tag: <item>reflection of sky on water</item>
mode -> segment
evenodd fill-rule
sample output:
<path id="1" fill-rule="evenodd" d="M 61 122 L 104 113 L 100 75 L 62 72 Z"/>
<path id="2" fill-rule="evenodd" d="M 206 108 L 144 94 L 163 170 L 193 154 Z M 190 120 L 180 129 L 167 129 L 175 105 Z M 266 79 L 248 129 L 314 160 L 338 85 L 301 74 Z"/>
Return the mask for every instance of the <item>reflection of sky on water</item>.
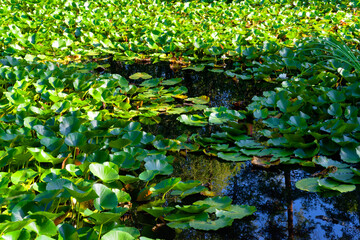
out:
<path id="1" fill-rule="evenodd" d="M 178 170 L 183 172 L 178 174 L 183 180 L 196 179 L 211 183 L 215 189 L 223 189 L 222 193 L 232 198 L 234 204 L 243 204 L 256 206 L 258 210 L 254 215 L 241 220 L 236 220 L 231 227 L 212 232 L 206 232 L 191 230 L 183 231 L 177 234 L 177 239 L 359 239 L 360 233 L 360 226 L 358 205 L 360 201 L 360 191 L 356 191 L 332 197 L 323 197 L 318 194 L 301 191 L 295 187 L 295 182 L 311 175 L 300 169 L 292 169 L 285 167 L 267 170 L 252 168 L 251 163 L 241 167 L 241 171 L 231 171 L 232 163 L 220 162 L 202 155 L 180 159 Z M 227 79 L 221 74 L 210 72 L 206 70 L 202 72 L 186 71 L 173 72 L 168 64 L 130 65 L 112 63 L 112 71 L 126 77 L 138 72 L 145 72 L 155 77 L 173 78 L 180 77 L 184 79 L 183 84 L 189 89 L 188 96 L 208 95 L 211 99 L 210 105 L 232 107 L 234 102 L 241 101 L 248 103 L 254 95 L 261 95 L 261 90 L 271 90 L 268 83 L 256 83 L 249 81 L 244 81 L 237 84 Z M 210 130 L 206 127 L 201 129 L 185 126 L 176 121 L 176 116 L 166 116 L 158 126 L 143 126 L 144 130 L 155 134 L 162 134 L 168 137 L 175 137 L 183 133 L 188 133 L 189 129 L 203 133 Z M 289 221 L 289 217 L 293 217 L 293 221 Z"/>

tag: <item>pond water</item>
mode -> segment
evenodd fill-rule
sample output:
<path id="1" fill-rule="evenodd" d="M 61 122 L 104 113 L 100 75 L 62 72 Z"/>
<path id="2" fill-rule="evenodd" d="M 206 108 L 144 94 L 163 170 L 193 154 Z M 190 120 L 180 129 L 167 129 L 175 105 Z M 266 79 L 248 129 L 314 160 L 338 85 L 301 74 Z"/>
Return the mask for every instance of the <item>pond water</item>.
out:
<path id="1" fill-rule="evenodd" d="M 358 239 L 360 235 L 360 210 L 358 209 L 360 201 L 360 194 L 359 190 L 335 196 L 323 196 L 318 194 L 301 191 L 294 186 L 296 182 L 314 173 L 317 169 L 301 169 L 294 166 L 283 166 L 272 168 L 266 170 L 253 167 L 250 163 L 228 163 L 202 154 L 189 154 L 185 157 L 178 155 L 174 165 L 175 171 L 174 176 L 180 176 L 184 180 L 196 179 L 202 181 L 214 192 L 231 197 L 234 204 L 256 206 L 257 212 L 251 216 L 234 222 L 232 226 L 216 231 L 207 232 L 192 230 L 178 231 L 170 233 L 162 233 L 157 237 L 172 239 L 325 239 Z M 110 71 L 121 75 L 127 78 L 137 72 L 145 72 L 155 77 L 172 78 L 183 77 L 183 85 L 189 89 L 188 96 L 192 97 L 204 95 L 211 97 L 210 106 L 225 106 L 229 108 L 244 109 L 254 95 L 261 95 L 261 91 L 274 89 L 275 85 L 262 81 L 248 81 L 236 82 L 221 73 L 210 72 L 208 67 L 204 71 L 182 70 L 174 71 L 168 63 L 146 64 L 128 64 L 112 61 Z M 195 128 L 186 126 L 177 121 L 175 116 L 166 116 L 159 125 L 143 126 L 144 130 L 156 135 L 161 134 L 172 139 L 184 133 L 198 131 L 201 135 L 214 131 L 213 127 L 201 128 Z"/>

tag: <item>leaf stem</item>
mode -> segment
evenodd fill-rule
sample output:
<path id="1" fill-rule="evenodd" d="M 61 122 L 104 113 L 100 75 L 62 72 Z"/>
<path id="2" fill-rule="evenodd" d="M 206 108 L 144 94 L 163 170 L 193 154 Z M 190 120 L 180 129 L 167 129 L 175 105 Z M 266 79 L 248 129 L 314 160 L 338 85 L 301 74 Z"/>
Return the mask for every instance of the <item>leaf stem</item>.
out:
<path id="1" fill-rule="evenodd" d="M 101 238 L 101 235 L 103 224 L 101 224 L 99 233 L 98 240 L 102 239 Z"/>

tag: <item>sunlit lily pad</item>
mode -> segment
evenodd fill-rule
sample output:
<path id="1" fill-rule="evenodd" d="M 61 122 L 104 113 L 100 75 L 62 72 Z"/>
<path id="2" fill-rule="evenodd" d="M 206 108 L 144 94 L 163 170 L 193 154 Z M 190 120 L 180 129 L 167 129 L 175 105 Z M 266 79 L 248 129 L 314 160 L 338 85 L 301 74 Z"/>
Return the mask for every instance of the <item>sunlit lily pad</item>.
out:
<path id="1" fill-rule="evenodd" d="M 132 79 L 136 80 L 141 78 L 144 79 L 148 79 L 152 78 L 152 76 L 146 73 L 142 72 L 139 72 L 134 74 L 128 77 L 131 79 Z"/>
<path id="2" fill-rule="evenodd" d="M 225 217 L 233 219 L 240 219 L 253 214 L 256 210 L 256 207 L 252 206 L 242 205 L 231 205 L 230 207 L 225 210 L 217 210 L 216 212 L 216 216 L 222 218 L 220 217 Z"/>
<path id="3" fill-rule="evenodd" d="M 191 227 L 198 230 L 203 230 L 207 231 L 212 230 L 214 231 L 224 227 L 232 225 L 233 219 L 225 217 L 222 217 L 213 221 L 209 220 L 205 221 L 196 221 L 198 220 L 190 221 L 189 223 L 190 227 Z"/>
<path id="4" fill-rule="evenodd" d="M 321 190 L 321 189 L 318 183 L 318 178 L 306 178 L 301 180 L 297 182 L 296 183 L 296 187 L 301 190 L 305 191 L 314 192 L 320 192 Z"/>

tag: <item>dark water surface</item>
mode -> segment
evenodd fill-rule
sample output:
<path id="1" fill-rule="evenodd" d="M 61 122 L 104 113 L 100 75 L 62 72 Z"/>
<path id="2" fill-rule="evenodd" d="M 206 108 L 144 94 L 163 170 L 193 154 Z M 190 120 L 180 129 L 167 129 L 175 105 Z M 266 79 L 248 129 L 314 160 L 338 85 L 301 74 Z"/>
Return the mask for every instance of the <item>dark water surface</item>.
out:
<path id="1" fill-rule="evenodd" d="M 257 210 L 252 216 L 239 220 L 235 220 L 232 226 L 216 231 L 205 232 L 194 230 L 179 231 L 167 238 L 184 239 L 360 239 L 360 212 L 359 208 L 360 194 L 359 190 L 335 196 L 322 196 L 318 194 L 301 191 L 295 187 L 295 182 L 308 176 L 316 170 L 307 168 L 308 172 L 300 168 L 283 166 L 268 170 L 255 168 L 249 163 L 228 163 L 205 155 L 193 154 L 186 157 L 179 156 L 174 166 L 176 176 L 180 176 L 183 180 L 196 179 L 206 183 L 212 191 L 231 197 L 234 204 L 256 206 Z M 211 98 L 210 106 L 225 106 L 229 108 L 244 109 L 254 95 L 261 95 L 261 91 L 274 89 L 275 85 L 261 81 L 243 81 L 238 83 L 227 77 L 222 73 L 211 72 L 206 69 L 200 73 L 190 70 L 173 71 L 168 63 L 146 64 L 136 64 L 128 65 L 123 63 L 113 62 L 111 66 L 111 72 L 119 74 L 127 78 L 137 72 L 145 72 L 155 77 L 171 78 L 180 77 L 184 79 L 183 84 L 189 91 L 187 95 L 191 97 L 205 95 Z M 184 125 L 177 121 L 175 116 L 165 117 L 159 126 L 143 126 L 144 130 L 156 135 L 161 134 L 167 137 L 171 138 L 194 129 Z M 204 129 L 196 130 L 200 133 L 212 130 Z"/>

